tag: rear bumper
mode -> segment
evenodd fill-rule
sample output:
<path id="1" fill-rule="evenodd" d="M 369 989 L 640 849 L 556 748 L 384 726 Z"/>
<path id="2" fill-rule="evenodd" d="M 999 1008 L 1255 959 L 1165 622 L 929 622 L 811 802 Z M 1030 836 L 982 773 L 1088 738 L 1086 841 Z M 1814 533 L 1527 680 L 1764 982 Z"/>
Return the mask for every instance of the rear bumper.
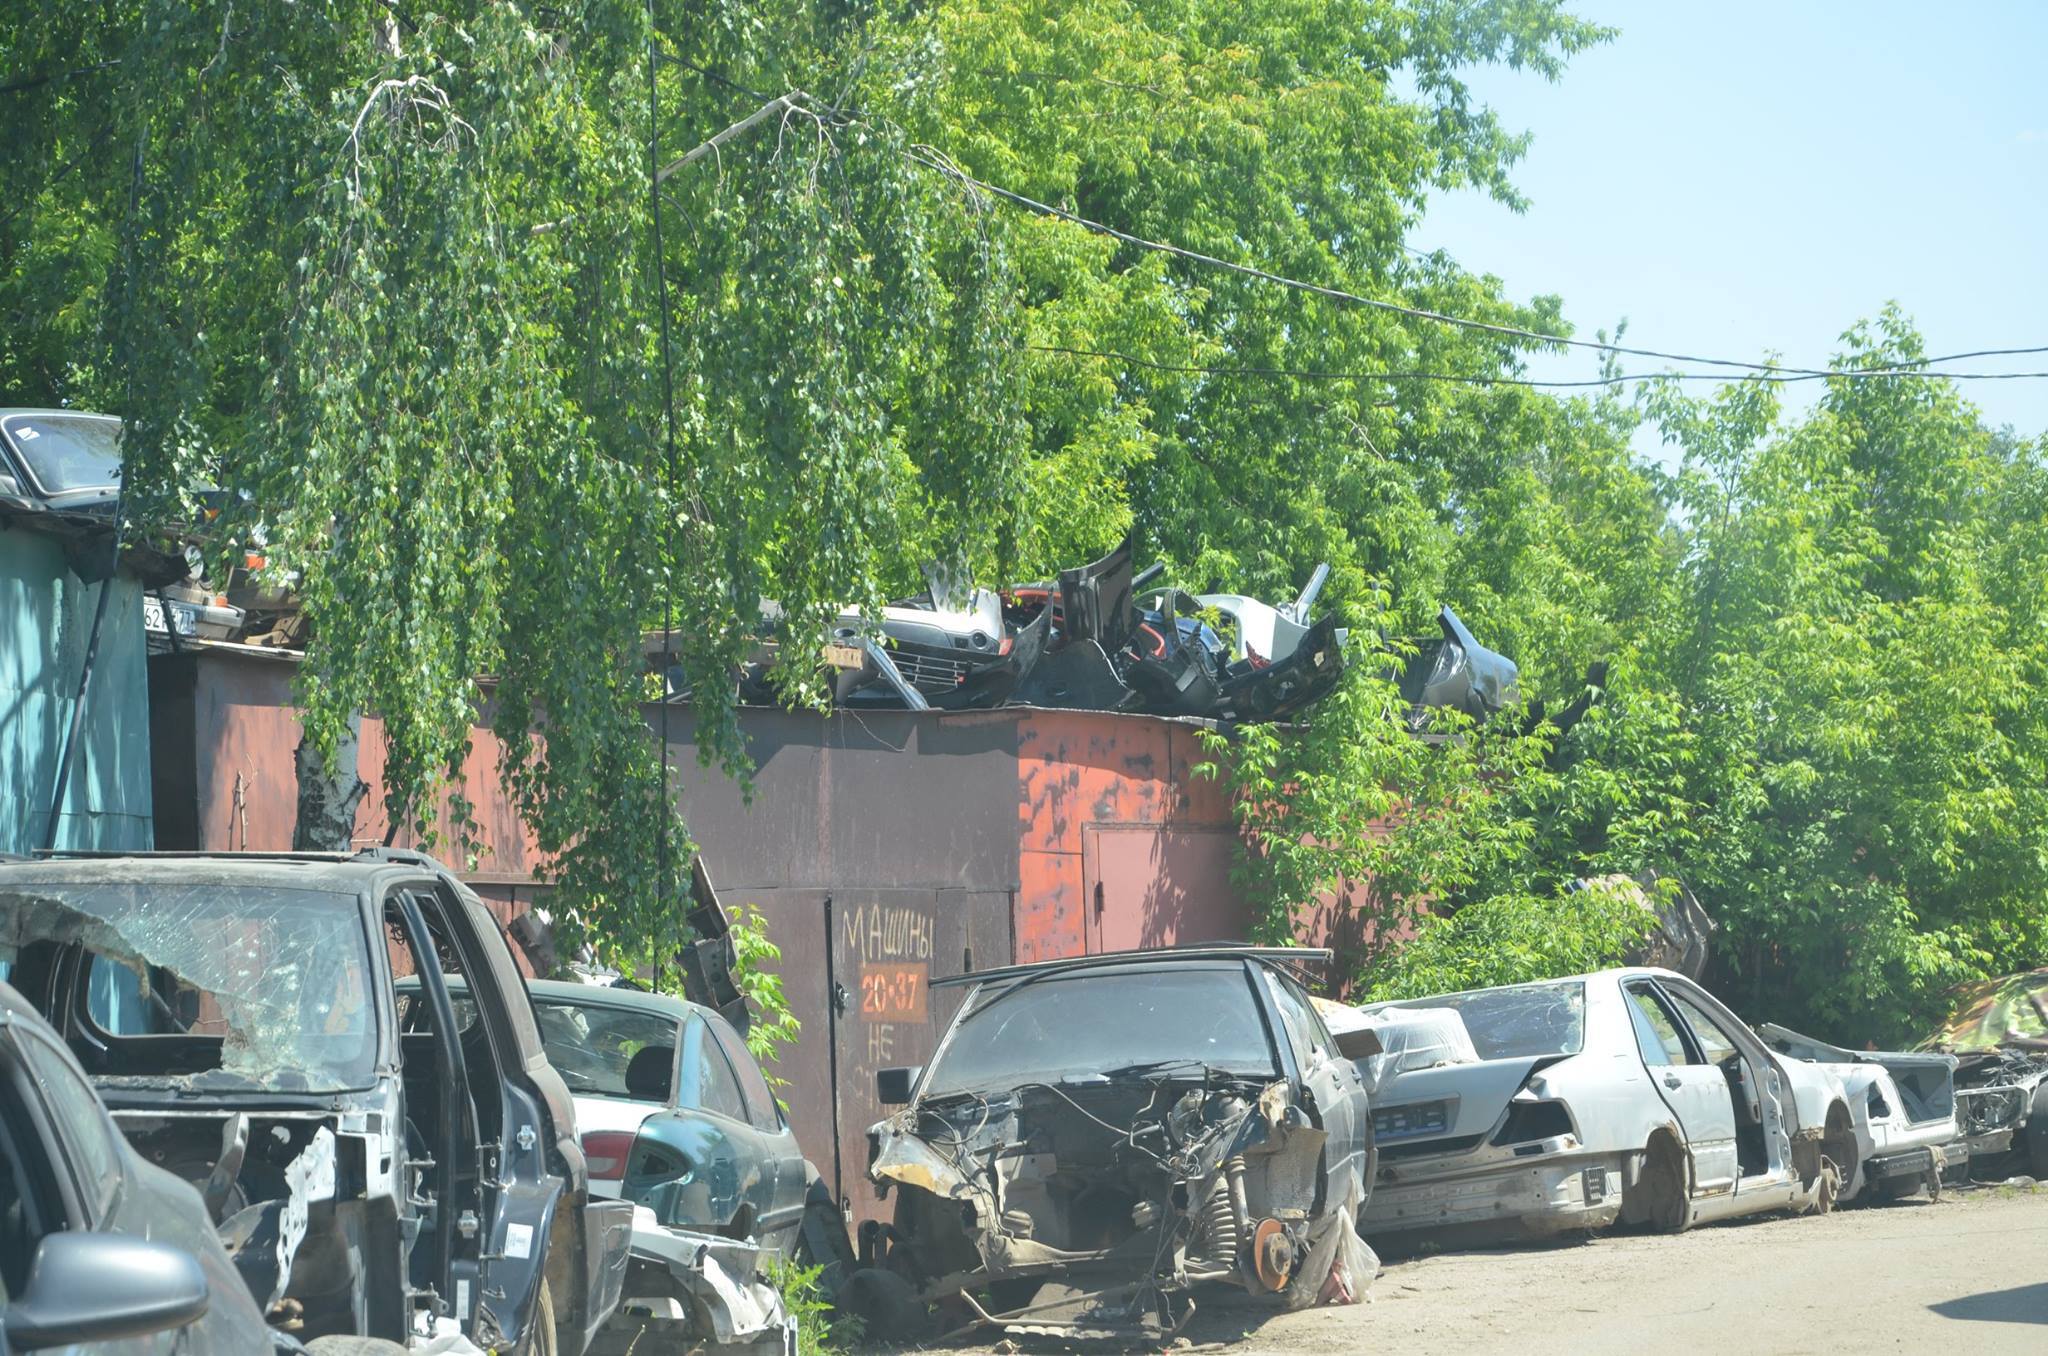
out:
<path id="1" fill-rule="evenodd" d="M 1498 1150 L 1487 1151 L 1490 1162 L 1458 1164 L 1472 1155 L 1454 1155 L 1449 1163 L 1409 1160 L 1380 1173 L 1359 1229 L 1367 1234 L 1515 1222 L 1531 1232 L 1545 1234 L 1599 1228 L 1613 1223 L 1620 1212 L 1627 1154 L 1564 1151 L 1519 1158 L 1497 1158 Z"/>

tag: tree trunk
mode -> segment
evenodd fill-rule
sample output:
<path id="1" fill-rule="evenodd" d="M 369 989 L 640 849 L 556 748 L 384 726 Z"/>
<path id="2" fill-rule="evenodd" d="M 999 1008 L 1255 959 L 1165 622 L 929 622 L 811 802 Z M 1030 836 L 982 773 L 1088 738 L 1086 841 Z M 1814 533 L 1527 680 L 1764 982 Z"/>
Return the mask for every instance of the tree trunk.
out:
<path id="1" fill-rule="evenodd" d="M 357 808 L 370 787 L 358 776 L 360 716 L 352 716 L 330 759 L 324 759 L 303 735 L 294 757 L 299 798 L 292 847 L 294 851 L 351 851 Z"/>

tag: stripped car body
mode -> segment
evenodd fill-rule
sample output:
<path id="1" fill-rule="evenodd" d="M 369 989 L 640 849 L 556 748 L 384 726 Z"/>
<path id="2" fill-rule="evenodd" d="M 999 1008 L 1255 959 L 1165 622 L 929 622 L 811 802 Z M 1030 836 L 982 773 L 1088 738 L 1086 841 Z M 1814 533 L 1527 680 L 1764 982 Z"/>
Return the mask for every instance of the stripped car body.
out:
<path id="1" fill-rule="evenodd" d="M 1966 985 L 1957 990 L 1951 1017 L 1916 1048 L 1957 1056 L 1957 1116 L 1969 1153 L 1971 1177 L 1992 1182 L 2023 1174 L 2048 1181 L 2048 967 Z"/>
<path id="2" fill-rule="evenodd" d="M 1965 1154 L 1956 1117 L 1956 1056 L 1938 1053 L 1854 1051 L 1819 1041 L 1775 1024 L 1764 1023 L 1756 1031 L 1774 1049 L 1791 1058 L 1816 1064 L 1841 1081 L 1855 1124 L 1859 1148 L 1853 1172 L 1841 1184 L 1841 1199 L 1846 1202 L 1868 1194 L 1892 1200 L 1924 1189 L 1930 1197 L 1939 1197 L 1944 1176 Z"/>
<path id="3" fill-rule="evenodd" d="M 895 1199 L 892 1224 L 864 1228 L 851 1292 L 894 1290 L 910 1308 L 940 1302 L 957 1324 L 1076 1334 L 1171 1334 L 1193 1310 L 1190 1286 L 1214 1280 L 1302 1305 L 1333 1297 L 1355 1299 L 1377 1269 L 1354 1230 L 1371 1177 L 1370 1111 L 1352 1063 L 1314 1013 L 1294 969 L 1329 953 L 1278 948 L 1204 947 L 1078 957 L 934 981 L 974 985 L 925 1068 L 882 1071 L 880 1097 L 905 1108 L 870 1130 L 869 1177 Z"/>
<path id="4" fill-rule="evenodd" d="M 490 914 L 444 867 L 417 853 L 378 850 L 356 856 L 144 854 L 0 864 L 0 948 L 15 982 L 66 1040 L 137 1150 L 197 1187 L 243 1280 L 272 1324 L 307 1339 L 328 1335 L 469 1342 L 478 1347 L 581 1351 L 619 1301 L 631 1208 L 590 1200 L 568 1092 L 546 1061 L 517 970 Z M 450 974 L 466 978 L 475 1020 L 458 1024 L 448 992 Z M 394 979 L 405 968 L 419 976 L 418 1002 L 401 1018 Z"/>
<path id="5" fill-rule="evenodd" d="M 1368 1067 L 1380 1168 L 1362 1228 L 1369 1234 L 1503 1227 L 1539 1234 L 1597 1229 L 1623 1219 L 1674 1231 L 1702 1222 L 1766 1210 L 1831 1208 L 1843 1180 L 1855 1177 L 1857 1142 L 1841 1081 L 1817 1066 L 1780 1057 L 1707 992 L 1675 972 L 1640 967 L 1366 1007 L 1359 1012 L 1394 1058 Z"/>

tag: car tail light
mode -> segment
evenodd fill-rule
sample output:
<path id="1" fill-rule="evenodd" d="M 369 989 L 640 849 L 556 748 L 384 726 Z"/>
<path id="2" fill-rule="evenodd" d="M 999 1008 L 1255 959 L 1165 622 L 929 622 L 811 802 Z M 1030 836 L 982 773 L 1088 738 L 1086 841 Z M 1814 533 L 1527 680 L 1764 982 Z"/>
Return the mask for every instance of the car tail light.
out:
<path id="1" fill-rule="evenodd" d="M 605 1181 L 622 1181 L 625 1175 L 628 1157 L 636 1137 L 632 1132 L 598 1131 L 582 1134 L 581 1142 L 587 1161 L 591 1179 Z"/>
<path id="2" fill-rule="evenodd" d="M 1551 1100 L 1523 1100 L 1519 1097 L 1510 1104 L 1509 1114 L 1490 1142 L 1497 1146 L 1522 1143 L 1573 1134 L 1574 1128 L 1568 1109 L 1563 1102 Z"/>

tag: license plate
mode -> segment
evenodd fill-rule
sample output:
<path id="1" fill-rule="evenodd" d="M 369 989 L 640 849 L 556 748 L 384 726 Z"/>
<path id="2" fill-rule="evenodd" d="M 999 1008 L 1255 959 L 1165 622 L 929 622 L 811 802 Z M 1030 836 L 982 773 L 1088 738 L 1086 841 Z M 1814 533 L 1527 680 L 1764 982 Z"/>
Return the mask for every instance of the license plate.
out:
<path id="1" fill-rule="evenodd" d="M 155 596 L 145 595 L 143 599 L 143 619 L 146 632 L 167 633 L 166 620 L 166 608 L 164 602 Z M 168 608 L 170 618 L 179 635 L 191 636 L 196 634 L 196 619 L 190 610 L 173 603 Z"/>
<path id="2" fill-rule="evenodd" d="M 865 666 L 866 656 L 859 647 L 829 644 L 824 648 L 824 660 L 827 665 L 836 668 L 850 670 L 858 670 Z"/>

